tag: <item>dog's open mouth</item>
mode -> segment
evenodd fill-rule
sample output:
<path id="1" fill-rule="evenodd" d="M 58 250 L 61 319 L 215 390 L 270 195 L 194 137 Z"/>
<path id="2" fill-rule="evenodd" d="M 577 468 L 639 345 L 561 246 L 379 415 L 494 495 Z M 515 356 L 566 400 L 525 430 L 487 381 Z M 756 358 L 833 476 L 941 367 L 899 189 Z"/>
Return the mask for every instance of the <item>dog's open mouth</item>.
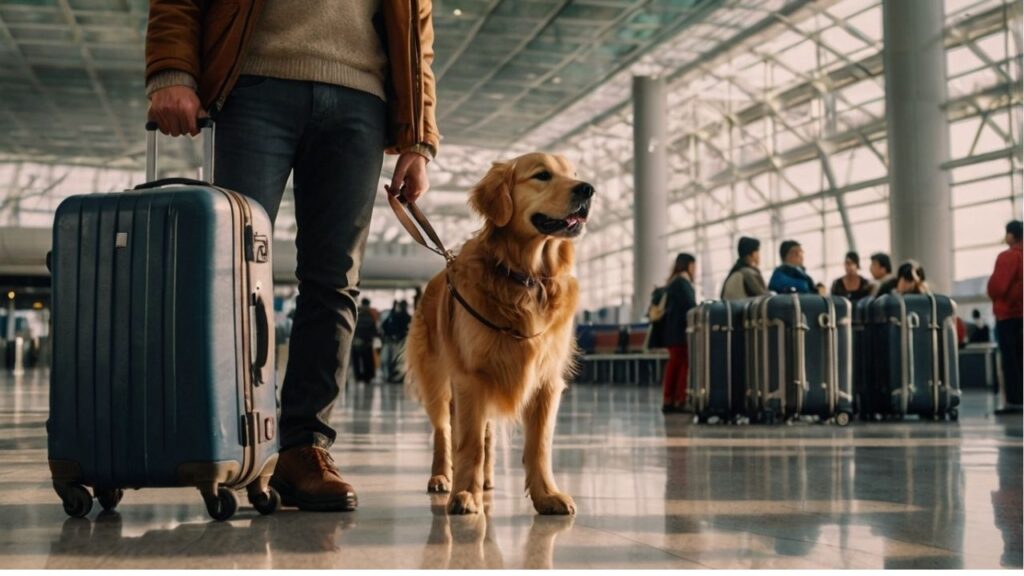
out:
<path id="1" fill-rule="evenodd" d="M 533 215 L 531 221 L 539 232 L 548 235 L 557 235 L 576 236 L 581 232 L 587 220 L 591 204 L 590 198 L 581 202 L 578 206 L 575 211 L 562 218 L 552 218 L 546 215 L 539 213 Z"/>

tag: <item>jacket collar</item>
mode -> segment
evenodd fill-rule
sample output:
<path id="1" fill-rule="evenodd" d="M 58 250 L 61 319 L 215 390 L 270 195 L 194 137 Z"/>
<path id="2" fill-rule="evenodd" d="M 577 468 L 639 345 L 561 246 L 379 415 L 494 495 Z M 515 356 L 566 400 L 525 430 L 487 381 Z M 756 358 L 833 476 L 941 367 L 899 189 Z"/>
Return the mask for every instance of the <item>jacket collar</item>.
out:
<path id="1" fill-rule="evenodd" d="M 793 277 L 804 278 L 808 276 L 804 268 L 784 263 L 777 267 L 781 272 L 788 275 Z"/>

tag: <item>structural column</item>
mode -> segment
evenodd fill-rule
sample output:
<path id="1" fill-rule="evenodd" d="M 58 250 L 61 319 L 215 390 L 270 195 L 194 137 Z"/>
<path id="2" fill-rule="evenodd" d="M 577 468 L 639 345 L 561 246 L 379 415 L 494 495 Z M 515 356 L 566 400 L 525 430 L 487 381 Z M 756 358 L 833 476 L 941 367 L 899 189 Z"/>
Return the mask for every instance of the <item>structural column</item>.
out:
<path id="1" fill-rule="evenodd" d="M 907 258 L 917 259 L 925 269 L 928 282 L 934 291 L 949 294 L 952 288 L 953 270 L 953 238 L 949 173 L 941 167 L 950 157 L 948 119 L 942 107 L 948 98 L 944 42 L 944 3 L 936 0 L 883 0 L 885 82 L 890 184 L 890 226 L 894 267 Z"/>
<path id="2" fill-rule="evenodd" d="M 633 78 L 634 174 L 634 273 L 631 321 L 640 321 L 646 313 L 651 291 L 665 281 L 671 264 L 667 257 L 667 185 L 666 92 L 664 80 L 656 77 L 638 76 Z"/>

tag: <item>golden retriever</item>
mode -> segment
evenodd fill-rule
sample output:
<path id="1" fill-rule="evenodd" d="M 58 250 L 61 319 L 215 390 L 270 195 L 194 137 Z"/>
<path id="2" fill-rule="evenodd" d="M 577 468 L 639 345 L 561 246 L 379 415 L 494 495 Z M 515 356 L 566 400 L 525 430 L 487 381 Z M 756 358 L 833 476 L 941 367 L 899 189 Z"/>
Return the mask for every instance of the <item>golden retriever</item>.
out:
<path id="1" fill-rule="evenodd" d="M 410 385 L 424 406 L 434 429 L 434 457 L 428 491 L 451 492 L 447 510 L 454 514 L 471 514 L 481 510 L 483 492 L 493 487 L 493 420 L 502 416 L 522 422 L 525 439 L 523 461 L 526 473 L 526 489 L 539 514 L 575 514 L 575 502 L 558 489 L 551 473 L 552 437 L 561 394 L 574 366 L 574 339 L 572 321 L 578 299 L 578 285 L 571 273 L 574 259 L 574 240 L 582 235 L 590 209 L 594 187 L 577 179 L 573 165 L 560 156 L 535 153 L 495 164 L 470 193 L 469 206 L 484 218 L 483 227 L 463 246 L 450 268 L 430 280 L 416 309 L 407 340 L 405 358 Z M 461 297 L 488 322 L 516 333 L 517 337 L 487 326 L 450 295 L 446 274 Z"/>

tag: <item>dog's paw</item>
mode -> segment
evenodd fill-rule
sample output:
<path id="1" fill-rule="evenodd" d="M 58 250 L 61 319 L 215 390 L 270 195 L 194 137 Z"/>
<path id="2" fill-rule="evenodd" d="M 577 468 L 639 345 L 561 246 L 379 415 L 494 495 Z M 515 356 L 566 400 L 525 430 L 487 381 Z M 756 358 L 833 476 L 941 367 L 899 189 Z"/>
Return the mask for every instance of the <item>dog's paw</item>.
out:
<path id="1" fill-rule="evenodd" d="M 467 514 L 476 514 L 480 507 L 476 497 L 470 491 L 461 491 L 451 496 L 448 505 L 448 510 L 450 514 L 462 515 Z"/>
<path id="2" fill-rule="evenodd" d="M 533 498 L 533 503 L 536 510 L 539 514 L 546 515 L 576 515 L 576 506 L 573 500 L 569 495 L 562 493 L 553 493 L 555 494 L 546 495 Z"/>
<path id="3" fill-rule="evenodd" d="M 450 481 L 446 475 L 436 475 L 431 477 L 428 483 L 428 493 L 446 493 L 450 492 Z"/>

